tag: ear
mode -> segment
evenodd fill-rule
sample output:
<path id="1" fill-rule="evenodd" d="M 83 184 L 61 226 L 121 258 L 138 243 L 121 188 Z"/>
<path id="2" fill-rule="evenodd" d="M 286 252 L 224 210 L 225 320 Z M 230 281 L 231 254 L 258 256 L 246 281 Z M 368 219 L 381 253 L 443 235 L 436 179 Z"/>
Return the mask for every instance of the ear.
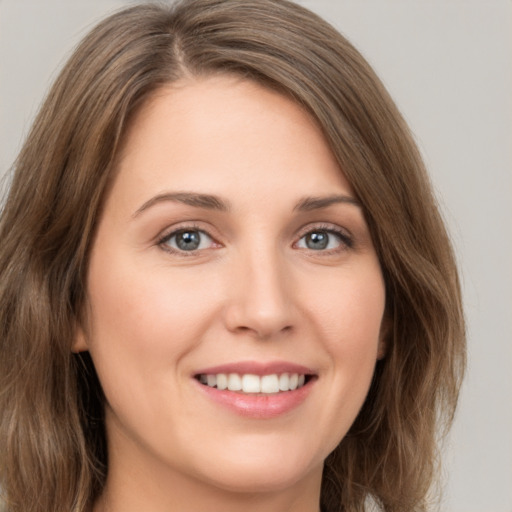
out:
<path id="1" fill-rule="evenodd" d="M 81 352 L 88 351 L 88 346 L 85 332 L 81 326 L 77 325 L 75 329 L 75 334 L 71 349 L 72 353 L 77 353 Z"/>
<path id="2" fill-rule="evenodd" d="M 388 314 L 385 314 L 381 324 L 381 329 L 380 329 L 378 346 L 377 351 L 377 360 L 384 359 L 387 353 L 389 336 L 391 335 L 392 328 L 392 320 Z"/>

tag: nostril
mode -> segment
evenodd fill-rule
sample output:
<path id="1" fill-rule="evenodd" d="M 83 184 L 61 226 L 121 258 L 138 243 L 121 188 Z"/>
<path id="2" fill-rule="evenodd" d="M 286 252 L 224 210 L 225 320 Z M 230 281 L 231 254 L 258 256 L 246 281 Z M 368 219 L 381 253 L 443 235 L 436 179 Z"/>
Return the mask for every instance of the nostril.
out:
<path id="1" fill-rule="evenodd" d="M 256 325 L 256 322 L 253 327 L 242 325 L 237 326 L 233 331 L 242 334 L 249 334 L 260 339 L 268 339 L 273 338 L 281 334 L 288 333 L 292 331 L 292 325 L 286 325 L 280 328 L 278 327 L 274 328 L 273 326 L 269 325 Z"/>

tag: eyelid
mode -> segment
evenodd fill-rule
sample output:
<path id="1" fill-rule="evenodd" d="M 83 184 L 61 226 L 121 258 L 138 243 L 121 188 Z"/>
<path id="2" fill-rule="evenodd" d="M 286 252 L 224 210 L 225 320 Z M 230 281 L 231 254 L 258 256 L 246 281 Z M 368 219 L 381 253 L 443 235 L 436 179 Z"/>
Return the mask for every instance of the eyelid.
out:
<path id="1" fill-rule="evenodd" d="M 316 252 L 325 254 L 330 254 L 353 248 L 354 246 L 354 242 L 353 235 L 347 230 L 335 224 L 325 223 L 319 223 L 315 224 L 310 224 L 300 229 L 297 240 L 294 244 L 295 246 L 302 238 L 311 233 L 317 231 L 323 231 L 337 235 L 344 247 L 329 250 L 317 251 Z"/>
<path id="2" fill-rule="evenodd" d="M 184 222 L 184 223 L 170 227 L 166 229 L 158 235 L 155 241 L 155 245 L 159 247 L 163 250 L 169 253 L 185 257 L 197 255 L 202 252 L 212 248 L 212 247 L 187 251 L 174 248 L 170 246 L 166 243 L 174 236 L 182 232 L 191 231 L 196 231 L 205 235 L 213 242 L 213 246 L 221 247 L 221 245 L 211 233 L 203 227 L 198 225 L 196 222 Z"/>
<path id="3" fill-rule="evenodd" d="M 210 249 L 222 247 L 224 245 L 218 241 L 218 237 L 212 234 L 210 229 L 205 229 L 204 226 L 196 221 L 184 221 L 183 223 L 179 223 L 165 229 L 155 238 L 155 245 L 169 253 L 184 257 L 195 256 Z M 301 239 L 308 234 L 317 231 L 324 231 L 336 235 L 340 240 L 341 247 L 333 249 L 313 251 L 325 255 L 334 254 L 350 249 L 354 248 L 354 241 L 353 236 L 350 231 L 335 224 L 321 222 L 319 223 L 311 223 L 301 228 L 293 245 L 295 247 Z M 173 248 L 166 244 L 170 238 L 184 231 L 197 231 L 207 236 L 213 242 L 211 247 L 186 251 Z M 309 249 L 300 249 L 312 251 Z"/>

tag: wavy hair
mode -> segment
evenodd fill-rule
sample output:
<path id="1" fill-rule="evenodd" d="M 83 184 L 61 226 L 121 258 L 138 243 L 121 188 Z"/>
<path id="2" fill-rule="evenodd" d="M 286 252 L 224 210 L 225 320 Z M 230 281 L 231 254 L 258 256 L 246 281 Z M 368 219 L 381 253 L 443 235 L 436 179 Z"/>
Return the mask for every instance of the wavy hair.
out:
<path id="1" fill-rule="evenodd" d="M 323 511 L 361 512 L 371 502 L 384 512 L 425 511 L 437 468 L 439 439 L 452 420 L 465 361 L 464 326 L 459 283 L 452 249 L 416 145 L 404 120 L 371 67 L 344 37 L 316 15 L 288 0 L 185 0 L 175 5 L 147 4 L 129 7 L 106 18 L 87 35 L 66 64 L 42 106 L 14 167 L 13 180 L 0 219 L 0 480 L 8 512 L 88 512 L 104 486 L 108 464 L 103 418 L 103 395 L 89 356 L 70 352 L 76 326 L 82 320 L 89 252 L 105 193 L 115 171 L 116 158 L 131 117 L 158 88 L 181 78 L 232 72 L 291 97 L 314 117 L 363 207 L 385 279 L 387 313 L 389 320 L 387 356 L 378 363 L 368 396 L 352 428 L 325 462 L 321 494 Z"/>

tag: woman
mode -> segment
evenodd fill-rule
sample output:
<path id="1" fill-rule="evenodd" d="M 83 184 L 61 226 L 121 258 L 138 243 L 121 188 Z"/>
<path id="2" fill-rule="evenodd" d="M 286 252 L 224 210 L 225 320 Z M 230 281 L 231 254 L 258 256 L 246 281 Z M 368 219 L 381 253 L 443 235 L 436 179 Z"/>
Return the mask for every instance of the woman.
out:
<path id="1" fill-rule="evenodd" d="M 464 330 L 459 287 L 452 251 L 416 147 L 401 116 L 368 64 L 340 34 L 309 11 L 287 1 L 197 0 L 171 7 L 148 5 L 132 7 L 103 21 L 84 39 L 56 81 L 17 160 L 12 186 L 2 214 L 0 259 L 2 371 L 1 481 L 9 511 L 198 510 L 352 511 L 376 508 L 388 511 L 425 510 L 436 469 L 436 441 L 452 419 L 464 363 Z"/>

